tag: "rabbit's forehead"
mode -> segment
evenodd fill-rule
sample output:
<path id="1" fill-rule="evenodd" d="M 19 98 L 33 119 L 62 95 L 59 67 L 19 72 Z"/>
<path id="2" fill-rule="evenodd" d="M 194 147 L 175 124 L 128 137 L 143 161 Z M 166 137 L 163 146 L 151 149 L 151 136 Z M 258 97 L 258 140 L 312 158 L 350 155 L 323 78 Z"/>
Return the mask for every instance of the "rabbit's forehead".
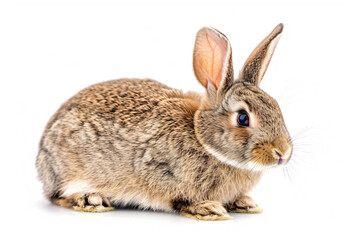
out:
<path id="1" fill-rule="evenodd" d="M 281 116 L 281 112 L 278 104 L 275 99 L 274 99 L 266 93 L 260 89 L 254 86 L 255 87 L 250 88 L 248 86 L 244 87 L 238 87 L 232 91 L 227 97 L 226 101 L 224 102 L 226 106 L 223 106 L 228 110 L 234 112 L 244 109 L 257 115 L 267 117 L 267 118 L 271 116 L 276 117 Z"/>

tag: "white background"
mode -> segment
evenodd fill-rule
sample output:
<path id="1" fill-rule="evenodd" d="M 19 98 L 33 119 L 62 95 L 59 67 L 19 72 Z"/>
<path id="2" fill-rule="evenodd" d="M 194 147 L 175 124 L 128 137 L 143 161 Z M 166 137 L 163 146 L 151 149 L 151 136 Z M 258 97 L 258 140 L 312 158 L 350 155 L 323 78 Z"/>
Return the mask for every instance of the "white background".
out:
<path id="1" fill-rule="evenodd" d="M 160 1 L 151 3 L 106 1 L 67 1 L 0 1 L 0 86 L 1 138 L 0 193 L 1 239 L 80 239 L 253 239 L 359 239 L 359 160 L 360 119 L 359 36 L 359 5 L 344 1 L 302 1 L 297 3 L 260 1 L 183 1 L 172 4 Z M 99 214 L 78 212 L 51 205 L 42 195 L 41 185 L 36 178 L 35 163 L 38 144 L 43 130 L 50 117 L 64 101 L 85 87 L 101 81 L 125 77 L 152 78 L 178 89 L 204 91 L 192 73 L 192 53 L 195 34 L 201 26 L 212 26 L 225 33 L 232 43 L 234 66 L 237 72 L 255 46 L 280 22 L 285 23 L 284 31 L 261 87 L 279 101 L 291 135 L 296 136 L 294 156 L 288 167 L 289 176 L 281 169 L 272 170 L 267 173 L 252 195 L 264 209 L 264 213 L 258 215 L 232 214 L 233 219 L 228 221 L 206 222 L 191 220 L 172 213 L 148 212 L 133 210 L 120 210 Z"/>

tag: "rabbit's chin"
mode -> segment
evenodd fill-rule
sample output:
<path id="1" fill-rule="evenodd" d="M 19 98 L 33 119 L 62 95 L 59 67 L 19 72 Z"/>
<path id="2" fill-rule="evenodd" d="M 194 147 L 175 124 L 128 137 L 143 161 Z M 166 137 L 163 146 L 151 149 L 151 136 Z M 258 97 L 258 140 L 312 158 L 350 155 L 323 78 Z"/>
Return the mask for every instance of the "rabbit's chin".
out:
<path id="1" fill-rule="evenodd" d="M 239 169 L 250 171 L 262 171 L 279 166 L 283 165 L 283 163 L 276 163 L 267 165 L 257 162 L 251 160 L 249 161 L 240 162 L 229 158 L 220 153 L 212 148 L 204 144 L 204 148 L 212 155 L 220 161 L 226 164 Z"/>

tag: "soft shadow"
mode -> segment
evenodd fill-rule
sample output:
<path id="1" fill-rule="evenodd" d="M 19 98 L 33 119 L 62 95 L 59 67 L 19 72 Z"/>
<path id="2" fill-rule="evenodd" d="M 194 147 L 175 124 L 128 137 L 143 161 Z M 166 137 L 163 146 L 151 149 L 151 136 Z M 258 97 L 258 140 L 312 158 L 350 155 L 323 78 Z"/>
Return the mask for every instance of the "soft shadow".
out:
<path id="1" fill-rule="evenodd" d="M 181 223 L 204 223 L 209 221 L 206 221 L 196 220 L 184 217 L 175 212 L 169 212 L 149 210 L 140 209 L 136 206 L 119 206 L 112 211 L 101 213 L 83 212 L 77 211 L 59 206 L 53 204 L 48 201 L 44 200 L 36 201 L 35 206 L 42 211 L 49 213 L 53 215 L 82 216 L 92 216 L 96 217 L 103 216 L 101 217 L 107 216 L 113 218 L 132 220 L 140 219 L 145 220 L 153 221 L 155 220 L 163 222 L 164 221 L 169 221 Z M 225 221 L 220 222 L 230 222 L 234 221 L 239 222 L 244 222 L 253 221 L 261 218 L 264 213 L 258 214 L 234 213 L 230 213 L 232 219 Z M 211 222 L 219 222 L 217 221 L 210 221 Z"/>
<path id="2" fill-rule="evenodd" d="M 40 200 L 35 202 L 35 206 L 40 210 L 55 215 L 69 215 L 80 216 L 78 215 L 87 216 L 85 215 L 92 216 L 102 216 L 107 215 L 113 217 L 124 218 L 129 219 L 135 219 L 137 218 L 153 220 L 156 218 L 160 220 L 163 219 L 169 220 L 172 219 L 174 220 L 180 218 L 184 218 L 178 214 L 174 212 L 168 212 L 158 211 L 139 209 L 138 207 L 134 206 L 117 207 L 112 211 L 101 213 L 83 212 L 58 206 L 46 200 Z"/>

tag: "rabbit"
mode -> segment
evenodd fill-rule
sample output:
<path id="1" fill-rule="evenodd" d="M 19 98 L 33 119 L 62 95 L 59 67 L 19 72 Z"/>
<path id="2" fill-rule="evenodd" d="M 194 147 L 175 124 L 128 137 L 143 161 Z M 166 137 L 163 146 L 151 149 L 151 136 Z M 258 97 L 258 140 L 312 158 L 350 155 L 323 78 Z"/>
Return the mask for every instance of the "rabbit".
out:
<path id="1" fill-rule="evenodd" d="M 36 164 L 39 177 L 43 184 L 44 195 L 54 204 L 80 211 L 97 212 L 106 212 L 118 207 L 131 206 L 143 209 L 176 212 L 185 217 L 202 220 L 222 220 L 231 219 L 230 212 L 247 213 L 259 213 L 263 211 L 248 194 L 259 181 L 264 171 L 271 168 L 286 165 L 292 155 L 292 142 L 278 104 L 273 98 L 259 88 L 283 29 L 283 24 L 279 24 L 255 49 L 247 59 L 238 77 L 234 77 L 231 46 L 226 36 L 214 28 L 206 27 L 199 30 L 196 36 L 193 57 L 193 65 L 195 76 L 205 89 L 205 93 L 182 92 L 150 79 L 123 79 L 109 81 L 93 85 L 81 91 L 61 106 L 48 123 L 41 139 Z"/>

